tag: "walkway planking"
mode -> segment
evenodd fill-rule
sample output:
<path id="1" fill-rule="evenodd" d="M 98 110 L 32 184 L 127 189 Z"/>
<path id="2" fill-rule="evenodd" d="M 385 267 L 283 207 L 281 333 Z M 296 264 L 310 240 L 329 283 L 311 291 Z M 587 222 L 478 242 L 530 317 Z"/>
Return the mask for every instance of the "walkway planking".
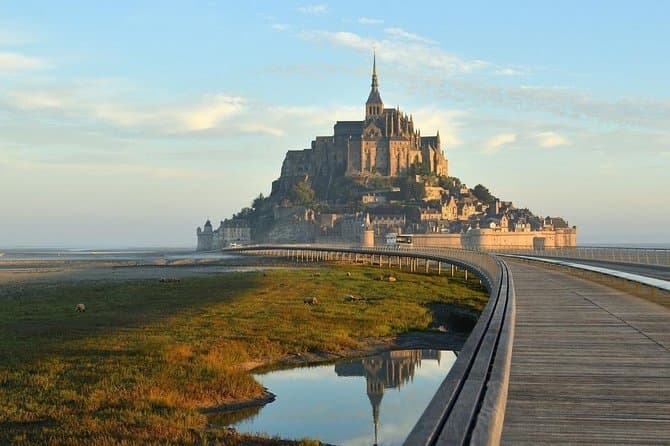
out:
<path id="1" fill-rule="evenodd" d="M 514 261 L 507 261 L 511 268 L 516 290 L 516 324 L 508 398 L 501 444 L 507 445 L 536 444 L 670 444 L 670 310 L 656 304 L 611 288 L 563 273 Z"/>

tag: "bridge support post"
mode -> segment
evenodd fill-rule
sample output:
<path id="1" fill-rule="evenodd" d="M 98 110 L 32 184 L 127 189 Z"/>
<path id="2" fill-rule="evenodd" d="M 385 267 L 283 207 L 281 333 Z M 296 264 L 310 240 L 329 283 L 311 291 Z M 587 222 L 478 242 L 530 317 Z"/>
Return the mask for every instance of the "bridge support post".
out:
<path id="1" fill-rule="evenodd" d="M 468 271 L 466 268 L 464 271 L 465 280 L 467 283 L 468 277 Z"/>
<path id="2" fill-rule="evenodd" d="M 427 258 L 425 261 L 425 272 L 429 274 L 430 262 Z"/>
<path id="3" fill-rule="evenodd" d="M 441 262 L 438 261 L 438 275 L 442 274 L 441 273 Z"/>

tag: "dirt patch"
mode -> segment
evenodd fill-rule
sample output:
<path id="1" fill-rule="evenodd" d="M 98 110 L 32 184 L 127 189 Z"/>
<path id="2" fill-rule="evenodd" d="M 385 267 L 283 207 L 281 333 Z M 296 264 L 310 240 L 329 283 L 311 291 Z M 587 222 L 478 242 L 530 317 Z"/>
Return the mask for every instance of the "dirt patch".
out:
<path id="1" fill-rule="evenodd" d="M 259 397 L 250 399 L 233 402 L 210 407 L 202 408 L 199 409 L 201 413 L 208 414 L 220 412 L 236 411 L 256 407 L 261 407 L 276 400 L 276 395 L 266 390 L 265 393 Z"/>

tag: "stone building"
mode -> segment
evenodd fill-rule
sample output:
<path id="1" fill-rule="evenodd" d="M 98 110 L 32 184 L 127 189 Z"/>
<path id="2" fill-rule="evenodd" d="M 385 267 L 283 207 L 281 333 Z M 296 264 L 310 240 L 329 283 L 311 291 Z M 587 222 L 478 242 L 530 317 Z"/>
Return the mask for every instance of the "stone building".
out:
<path id="1" fill-rule="evenodd" d="M 426 208 L 421 208 L 420 213 L 420 221 L 427 221 L 442 220 L 442 214 L 441 210 L 436 209 L 428 207 Z"/>
<path id="2" fill-rule="evenodd" d="M 447 202 L 442 204 L 441 209 L 441 215 L 442 219 L 447 220 L 453 221 L 458 219 L 458 207 L 457 202 L 453 196 L 450 196 Z"/>
<path id="3" fill-rule="evenodd" d="M 365 119 L 360 121 L 338 121 L 334 126 L 333 135 L 316 137 L 309 149 L 288 151 L 282 165 L 281 176 L 273 185 L 273 193 L 278 190 L 287 190 L 298 179 L 374 175 L 393 177 L 404 175 L 412 165 L 420 165 L 437 175 L 448 176 L 448 165 L 442 149 L 439 130 L 435 136 L 421 136 L 420 130 L 415 128 L 413 117 L 396 108 L 386 108 L 380 94 L 375 60 L 373 66 L 371 90 L 365 105 Z"/>
<path id="4" fill-rule="evenodd" d="M 247 244 L 251 242 L 251 229 L 248 221 L 243 219 L 234 219 L 228 219 L 223 221 L 219 229 L 221 236 L 221 247 L 225 247 L 234 243 L 237 244 Z"/>
<path id="5" fill-rule="evenodd" d="M 246 244 L 251 242 L 251 229 L 247 220 L 236 218 L 232 218 L 220 222 L 219 228 L 214 230 L 209 219 L 206 222 L 203 228 L 198 227 L 196 231 L 197 235 L 197 251 L 209 251 L 221 249 L 232 244 Z"/>
<path id="6" fill-rule="evenodd" d="M 197 235 L 197 251 L 209 251 L 213 249 L 213 230 L 212 225 L 209 218 L 204 225 L 202 229 L 199 226 L 196 231 Z"/>
<path id="7" fill-rule="evenodd" d="M 371 223 L 376 235 L 382 236 L 388 233 L 403 233 L 407 223 L 406 215 L 402 214 L 378 214 L 376 215 L 372 215 Z"/>
<path id="8" fill-rule="evenodd" d="M 447 194 L 448 196 L 448 191 L 438 186 L 424 186 L 425 193 L 423 201 L 441 201 Z"/>

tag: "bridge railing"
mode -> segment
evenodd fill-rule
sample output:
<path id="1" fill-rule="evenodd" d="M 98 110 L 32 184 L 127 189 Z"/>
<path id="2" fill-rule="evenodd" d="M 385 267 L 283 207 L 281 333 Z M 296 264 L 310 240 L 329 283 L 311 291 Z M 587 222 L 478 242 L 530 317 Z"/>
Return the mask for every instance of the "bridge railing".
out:
<path id="1" fill-rule="evenodd" d="M 525 255 L 571 259 L 587 259 L 619 263 L 640 264 L 662 266 L 670 266 L 670 249 L 633 248 L 613 247 L 563 247 L 540 250 L 526 249 L 516 249 L 492 250 L 488 252 L 506 254 Z"/>
<path id="2" fill-rule="evenodd" d="M 259 245 L 236 248 L 227 251 L 252 253 L 258 255 L 278 255 L 290 258 L 307 255 L 316 260 L 327 260 L 332 253 L 378 256 L 381 265 L 383 256 L 406 257 L 446 263 L 465 268 L 478 274 L 490 293 L 489 300 L 450 371 L 405 441 L 406 445 L 434 445 L 438 444 L 459 445 L 494 445 L 499 443 L 505 410 L 514 332 L 515 308 L 514 286 L 511 274 L 503 261 L 487 253 L 449 248 L 422 248 L 401 249 L 385 247 L 367 248 L 346 246 L 282 245 Z"/>

